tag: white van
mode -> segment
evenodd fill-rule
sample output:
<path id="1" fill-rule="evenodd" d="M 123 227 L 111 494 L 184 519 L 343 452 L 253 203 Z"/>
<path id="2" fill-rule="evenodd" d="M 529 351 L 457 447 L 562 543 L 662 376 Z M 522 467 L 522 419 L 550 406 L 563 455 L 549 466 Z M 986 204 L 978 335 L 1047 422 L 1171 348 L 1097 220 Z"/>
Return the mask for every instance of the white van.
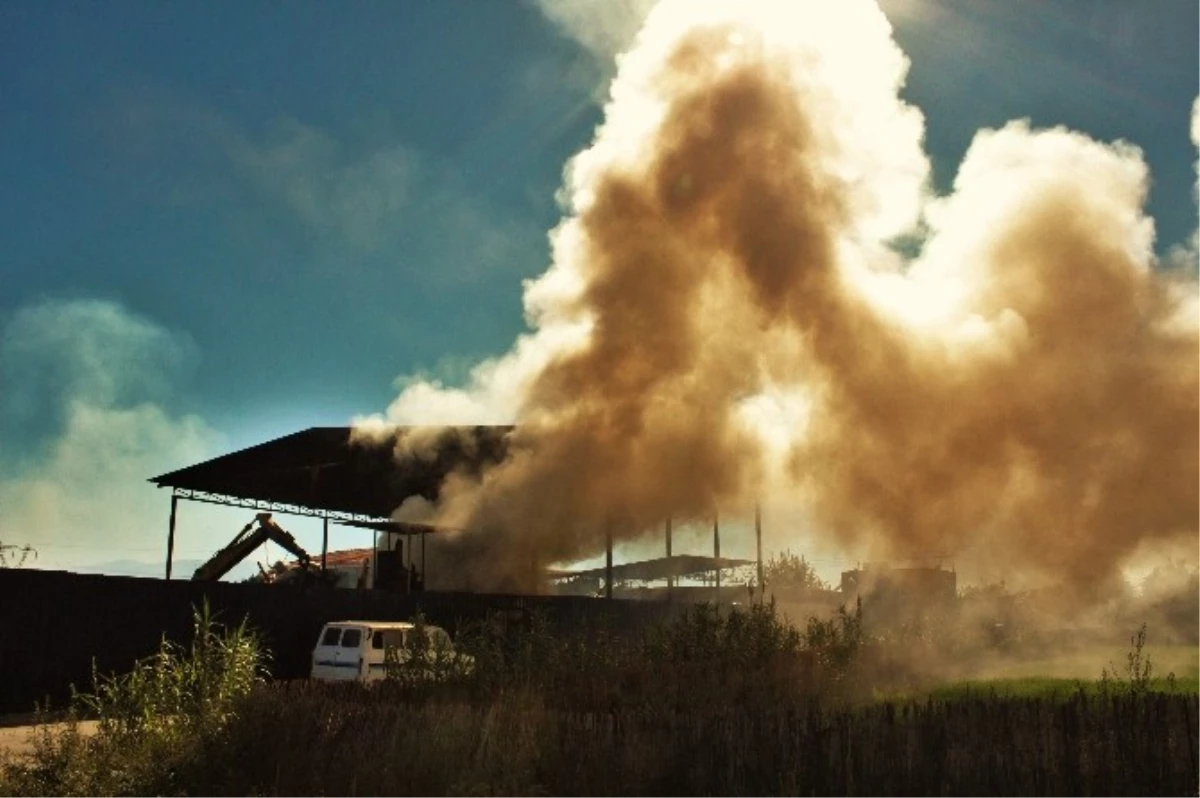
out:
<path id="1" fill-rule="evenodd" d="M 322 681 L 353 681 L 374 682 L 386 678 L 385 657 L 388 649 L 393 648 L 402 659 L 406 654 L 414 624 L 407 622 L 368 621 L 342 621 L 325 624 L 313 652 L 311 678 Z M 439 627 L 426 624 L 425 629 L 431 650 L 454 655 L 449 635 Z"/>

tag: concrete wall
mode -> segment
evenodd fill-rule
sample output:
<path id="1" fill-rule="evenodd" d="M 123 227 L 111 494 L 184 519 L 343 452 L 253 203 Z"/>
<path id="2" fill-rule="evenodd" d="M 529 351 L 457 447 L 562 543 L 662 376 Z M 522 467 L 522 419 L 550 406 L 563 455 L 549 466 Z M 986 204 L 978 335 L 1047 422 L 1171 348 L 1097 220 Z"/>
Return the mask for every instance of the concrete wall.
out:
<path id="1" fill-rule="evenodd" d="M 518 619 L 537 609 L 557 624 L 608 622 L 616 628 L 635 629 L 671 615 L 676 607 L 660 603 L 593 599 L 584 597 L 485 595 L 426 592 L 407 596 L 392 593 L 280 585 L 211 583 L 90 575 L 27 569 L 0 569 L 0 713 L 29 712 L 38 701 L 60 709 L 67 702 L 72 684 L 84 691 L 90 689 L 93 658 L 101 673 L 127 672 L 137 659 L 153 654 L 163 636 L 184 644 L 190 640 L 192 609 L 206 598 L 223 623 L 235 624 L 246 618 L 262 633 L 273 656 L 271 671 L 276 678 L 302 678 L 308 675 L 312 648 L 322 625 L 331 620 L 409 620 L 419 607 L 432 622 L 454 634 L 460 623 L 482 619 L 497 611 Z"/>

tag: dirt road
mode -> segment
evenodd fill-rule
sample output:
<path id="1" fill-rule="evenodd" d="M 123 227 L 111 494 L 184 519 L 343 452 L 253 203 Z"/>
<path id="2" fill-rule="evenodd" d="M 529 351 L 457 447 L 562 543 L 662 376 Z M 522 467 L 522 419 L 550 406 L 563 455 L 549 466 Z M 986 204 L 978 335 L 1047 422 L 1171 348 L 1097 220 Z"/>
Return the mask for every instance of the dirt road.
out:
<path id="1" fill-rule="evenodd" d="M 32 732 L 38 727 L 27 725 L 23 726 L 14 726 L 0 727 L 0 755 L 7 753 L 20 755 L 30 753 L 32 749 Z M 78 724 L 82 735 L 89 736 L 95 733 L 98 724 L 97 721 L 83 721 Z M 66 724 L 58 723 L 48 724 L 53 729 L 63 728 Z"/>

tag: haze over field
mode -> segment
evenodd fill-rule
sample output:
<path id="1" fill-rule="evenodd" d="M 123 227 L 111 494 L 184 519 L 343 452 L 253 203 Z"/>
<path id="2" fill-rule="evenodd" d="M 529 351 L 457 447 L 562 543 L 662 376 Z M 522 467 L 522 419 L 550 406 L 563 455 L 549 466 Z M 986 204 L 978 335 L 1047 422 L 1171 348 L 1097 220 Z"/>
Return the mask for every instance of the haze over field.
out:
<path id="1" fill-rule="evenodd" d="M 1133 555 L 1168 553 L 1197 561 L 1198 328 L 1194 251 L 1172 269 L 1154 255 L 1154 223 L 1143 210 L 1151 178 L 1137 145 L 1019 121 L 976 134 L 946 195 L 931 192 L 922 113 L 899 97 L 909 64 L 874 3 L 663 2 L 654 8 L 618 66 L 594 141 L 568 164 L 562 195 L 566 216 L 551 234 L 553 264 L 525 286 L 526 333 L 505 356 L 476 365 L 464 389 L 418 379 L 410 382 L 384 415 L 359 422 L 364 435 L 384 424 L 475 423 L 515 418 L 514 455 L 480 479 L 452 479 L 429 519 L 460 530 L 453 578 L 483 587 L 510 587 L 528 578 L 530 560 L 569 561 L 601 550 L 606 528 L 628 538 L 661 529 L 667 518 L 697 520 L 785 495 L 826 541 L 872 558 L 902 558 L 931 551 L 1016 574 L 1103 587 Z"/>

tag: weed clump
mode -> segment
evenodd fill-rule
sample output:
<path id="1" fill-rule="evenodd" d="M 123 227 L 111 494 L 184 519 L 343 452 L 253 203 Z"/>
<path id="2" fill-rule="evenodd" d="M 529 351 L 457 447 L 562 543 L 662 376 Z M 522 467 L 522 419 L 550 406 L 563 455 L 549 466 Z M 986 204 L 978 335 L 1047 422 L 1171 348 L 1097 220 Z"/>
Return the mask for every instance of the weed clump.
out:
<path id="1" fill-rule="evenodd" d="M 32 757 L 4 762 L 0 771 L 0 795 L 114 795 L 169 794 L 179 792 L 189 779 L 189 766 L 200 760 L 202 750 L 228 729 L 252 691 L 266 680 L 268 655 L 258 636 L 245 623 L 229 628 L 218 623 L 206 602 L 193 610 L 193 637 L 188 647 L 163 639 L 157 653 L 136 663 L 130 673 L 118 675 L 93 674 L 93 693 L 75 693 L 66 721 L 59 725 L 40 724 L 34 733 Z M 80 725 L 87 718 L 97 722 L 96 734 L 85 736 Z"/>
<path id="2" fill-rule="evenodd" d="M 470 678 L 475 672 L 474 660 L 471 656 L 454 650 L 447 635 L 439 628 L 429 625 L 423 613 L 418 611 L 413 620 L 413 627 L 404 637 L 402 646 L 386 645 L 384 651 L 384 672 L 389 683 L 413 688 L 462 682 Z"/>
<path id="3" fill-rule="evenodd" d="M 193 639 L 188 647 L 163 639 L 156 654 L 137 663 L 131 672 L 121 675 L 94 674 L 94 692 L 76 694 L 74 704 L 84 714 L 98 719 L 102 730 L 124 737 L 152 737 L 175 738 L 185 733 L 217 731 L 227 723 L 236 710 L 237 705 L 267 674 L 265 649 L 245 621 L 235 627 L 227 628 L 216 622 L 206 601 L 193 612 Z"/>

